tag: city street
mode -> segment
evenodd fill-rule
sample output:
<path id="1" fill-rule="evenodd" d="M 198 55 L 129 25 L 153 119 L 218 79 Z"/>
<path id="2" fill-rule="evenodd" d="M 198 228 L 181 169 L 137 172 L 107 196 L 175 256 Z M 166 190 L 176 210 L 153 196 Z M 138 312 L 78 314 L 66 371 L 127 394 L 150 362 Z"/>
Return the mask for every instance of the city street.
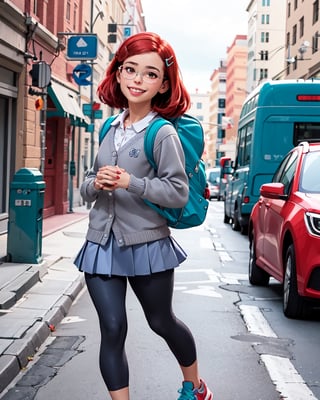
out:
<path id="1" fill-rule="evenodd" d="M 190 256 L 176 271 L 174 305 L 175 313 L 192 329 L 197 345 L 201 376 L 205 379 L 215 395 L 214 400 L 313 400 L 320 399 L 320 377 L 318 363 L 320 356 L 319 333 L 319 314 L 316 309 L 311 321 L 288 320 L 282 313 L 281 286 L 273 279 L 267 288 L 253 287 L 249 284 L 247 276 L 248 254 L 248 238 L 232 230 L 230 226 L 223 223 L 223 202 L 211 201 L 205 225 L 188 230 L 173 231 L 173 235 Z M 71 399 L 82 400 L 106 400 L 108 396 L 98 368 L 99 334 L 98 321 L 87 292 L 84 288 L 68 313 L 27 368 L 14 382 L 9 392 L 0 399 L 61 400 Z M 133 294 L 129 288 L 127 300 L 129 326 L 127 349 L 130 368 L 131 400 L 150 400 L 177 399 L 182 377 L 176 362 L 164 342 L 151 331 L 145 321 L 141 308 Z M 64 232 L 73 252 L 80 247 L 84 238 L 84 232 L 74 231 L 70 225 Z M 55 244 L 44 242 L 44 251 Z"/>

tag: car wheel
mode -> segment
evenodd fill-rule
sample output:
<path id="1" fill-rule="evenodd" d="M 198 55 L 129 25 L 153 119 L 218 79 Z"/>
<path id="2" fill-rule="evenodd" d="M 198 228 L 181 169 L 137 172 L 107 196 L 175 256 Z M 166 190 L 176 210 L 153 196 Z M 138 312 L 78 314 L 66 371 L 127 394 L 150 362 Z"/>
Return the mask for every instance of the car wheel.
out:
<path id="1" fill-rule="evenodd" d="M 226 206 L 224 202 L 224 218 L 223 222 L 227 224 L 229 224 L 230 220 L 230 218 L 226 213 Z"/>
<path id="2" fill-rule="evenodd" d="M 248 233 L 248 226 L 246 225 L 241 225 L 240 227 L 240 231 L 242 235 L 247 235 Z"/>
<path id="3" fill-rule="evenodd" d="M 253 234 L 252 237 L 250 241 L 250 245 L 249 262 L 249 267 L 248 271 L 249 279 L 250 284 L 258 286 L 267 286 L 269 283 L 270 275 L 256 264 L 256 255 L 254 239 Z"/>
<path id="4" fill-rule="evenodd" d="M 240 230 L 240 226 L 238 216 L 238 210 L 237 205 L 234 211 L 234 217 L 232 218 L 232 222 L 231 226 L 234 231 L 238 231 Z"/>
<path id="5" fill-rule="evenodd" d="M 295 253 L 293 244 L 288 247 L 286 255 L 285 264 L 285 273 L 283 283 L 283 310 L 286 317 L 291 318 L 302 318 L 306 316 L 307 312 L 307 305 L 305 300 L 300 296 L 298 292 L 297 281 L 296 264 Z"/>

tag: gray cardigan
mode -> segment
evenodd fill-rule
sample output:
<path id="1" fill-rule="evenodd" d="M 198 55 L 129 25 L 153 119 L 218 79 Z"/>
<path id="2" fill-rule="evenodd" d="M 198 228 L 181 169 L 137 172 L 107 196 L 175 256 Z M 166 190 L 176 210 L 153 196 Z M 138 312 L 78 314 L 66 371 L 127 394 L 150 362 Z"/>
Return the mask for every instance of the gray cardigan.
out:
<path id="1" fill-rule="evenodd" d="M 89 225 L 86 237 L 88 241 L 104 245 L 107 241 L 112 230 L 119 246 L 144 243 L 161 239 L 170 235 L 170 231 L 164 218 L 146 204 L 142 199 L 146 199 L 163 207 L 182 208 L 188 200 L 188 179 L 185 172 L 184 163 L 184 153 L 176 131 L 171 125 L 165 125 L 158 130 L 154 146 L 154 158 L 158 168 L 157 173 L 152 167 L 146 157 L 144 150 L 144 141 L 145 127 L 116 151 L 114 143 L 115 126 L 111 126 L 110 130 L 103 140 L 98 151 L 93 168 L 89 171 L 86 178 L 81 187 L 81 195 L 85 201 L 94 203 L 89 215 Z M 98 190 L 94 189 L 94 180 L 98 169 L 103 165 L 117 165 L 125 169 L 130 175 L 130 180 L 128 190 L 118 188 L 114 191 Z"/>

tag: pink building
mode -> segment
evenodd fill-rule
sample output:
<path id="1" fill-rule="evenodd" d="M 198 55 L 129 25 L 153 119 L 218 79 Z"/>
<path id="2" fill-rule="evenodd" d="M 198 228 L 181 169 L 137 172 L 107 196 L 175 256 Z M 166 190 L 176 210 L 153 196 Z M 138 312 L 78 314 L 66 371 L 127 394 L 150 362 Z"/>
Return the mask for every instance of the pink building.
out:
<path id="1" fill-rule="evenodd" d="M 226 96 L 225 115 L 233 120 L 233 127 L 230 129 L 226 129 L 224 145 L 220 147 L 221 151 L 224 151 L 224 153 L 230 155 L 230 144 L 234 149 L 234 145 L 237 135 L 237 129 L 242 105 L 246 96 L 247 60 L 248 53 L 247 42 L 247 35 L 236 35 L 236 36 L 233 42 L 227 50 L 226 88 Z"/>

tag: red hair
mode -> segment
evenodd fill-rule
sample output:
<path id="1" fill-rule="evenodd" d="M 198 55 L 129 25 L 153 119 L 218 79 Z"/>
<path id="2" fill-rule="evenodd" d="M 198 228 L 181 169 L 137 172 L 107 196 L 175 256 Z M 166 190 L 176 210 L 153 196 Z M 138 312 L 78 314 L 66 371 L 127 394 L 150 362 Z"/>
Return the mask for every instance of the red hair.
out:
<path id="1" fill-rule="evenodd" d="M 188 110 L 190 106 L 190 97 L 184 85 L 180 76 L 179 69 L 175 54 L 171 46 L 158 35 L 154 33 L 143 32 L 134 35 L 125 40 L 119 48 L 107 69 L 105 78 L 99 85 L 97 91 L 100 100 L 111 107 L 120 109 L 124 108 L 128 108 L 128 101 L 121 91 L 120 86 L 116 79 L 119 66 L 123 64 L 128 57 L 149 52 L 154 52 L 158 53 L 164 63 L 164 75 L 169 83 L 169 89 L 163 94 L 158 93 L 152 100 L 152 109 L 164 117 L 168 118 L 180 116 Z"/>

